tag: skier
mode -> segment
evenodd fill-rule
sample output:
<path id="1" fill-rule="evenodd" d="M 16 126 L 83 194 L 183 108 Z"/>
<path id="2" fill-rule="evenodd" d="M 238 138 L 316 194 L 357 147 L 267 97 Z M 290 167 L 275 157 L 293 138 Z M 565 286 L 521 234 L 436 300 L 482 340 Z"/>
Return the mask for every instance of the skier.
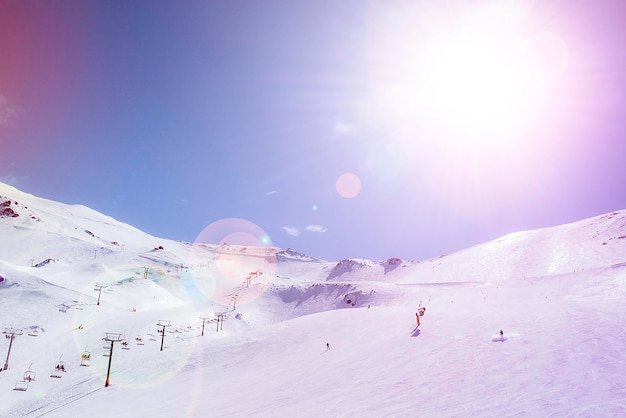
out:
<path id="1" fill-rule="evenodd" d="M 420 317 L 419 313 L 416 313 L 416 317 L 417 327 L 419 327 L 421 323 L 420 318 Z"/>
<path id="2" fill-rule="evenodd" d="M 326 345 L 327 347 L 327 351 L 330 350 L 330 346 L 328 342 Z"/>
<path id="3" fill-rule="evenodd" d="M 500 330 L 500 338 L 503 338 L 503 332 L 504 331 Z"/>

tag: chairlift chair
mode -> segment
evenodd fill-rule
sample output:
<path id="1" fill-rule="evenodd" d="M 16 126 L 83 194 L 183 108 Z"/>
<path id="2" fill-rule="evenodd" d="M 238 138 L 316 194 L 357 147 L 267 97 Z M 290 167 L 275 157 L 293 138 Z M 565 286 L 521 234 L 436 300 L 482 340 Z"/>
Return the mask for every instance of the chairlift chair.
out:
<path id="1" fill-rule="evenodd" d="M 28 381 L 17 381 L 15 385 L 14 390 L 19 391 L 26 391 L 28 388 Z"/>
<path id="2" fill-rule="evenodd" d="M 139 335 L 135 337 L 135 339 L 137 343 L 137 345 L 144 345 L 145 343 L 143 339 L 143 336 Z"/>
<path id="3" fill-rule="evenodd" d="M 24 381 L 28 382 L 35 381 L 35 379 L 36 373 L 32 371 L 29 369 L 28 371 L 24 372 L 23 379 Z"/>
<path id="4" fill-rule="evenodd" d="M 121 345 L 122 343 L 122 349 L 129 350 L 130 350 L 130 346 L 127 340 L 122 340 Z"/>
<path id="5" fill-rule="evenodd" d="M 80 366 L 83 366 L 88 367 L 91 365 L 90 356 L 90 352 L 86 351 L 84 351 L 81 355 L 81 361 Z"/>
<path id="6" fill-rule="evenodd" d="M 65 369 L 64 362 L 60 361 L 58 361 L 55 365 L 55 366 L 50 375 L 50 377 L 59 378 L 61 378 L 66 370 Z"/>

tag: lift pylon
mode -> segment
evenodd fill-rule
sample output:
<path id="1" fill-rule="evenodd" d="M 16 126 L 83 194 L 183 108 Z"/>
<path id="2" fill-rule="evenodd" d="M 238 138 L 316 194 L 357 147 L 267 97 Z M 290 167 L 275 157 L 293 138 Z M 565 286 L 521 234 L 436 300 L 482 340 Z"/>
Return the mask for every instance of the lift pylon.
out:
<path id="1" fill-rule="evenodd" d="M 105 337 L 103 339 L 106 343 L 110 344 L 110 349 L 108 357 L 109 357 L 107 372 L 105 383 L 105 387 L 109 387 L 109 379 L 113 352 L 114 342 L 121 342 L 122 340 L 121 334 L 117 333 L 105 333 Z"/>

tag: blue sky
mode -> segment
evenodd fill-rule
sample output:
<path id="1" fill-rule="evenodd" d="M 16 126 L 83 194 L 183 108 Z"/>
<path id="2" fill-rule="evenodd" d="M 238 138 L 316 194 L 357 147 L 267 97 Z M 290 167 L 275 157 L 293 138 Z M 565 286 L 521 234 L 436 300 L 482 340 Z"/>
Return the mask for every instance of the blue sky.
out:
<path id="1" fill-rule="evenodd" d="M 193 242 L 202 231 L 223 219 L 236 218 L 259 227 L 273 244 L 330 260 L 352 258 L 420 260 L 459 250 L 513 232 L 565 223 L 626 207 L 623 128 L 626 84 L 626 6 L 620 1 L 575 2 L 554 1 L 534 2 L 443 1 L 438 3 L 413 1 L 48 1 L 0 1 L 0 180 L 32 194 L 62 202 L 83 204 L 160 237 Z M 358 179 L 353 188 L 341 186 L 344 178 Z M 532 61 L 532 71 L 518 71 Z M 503 50 L 509 61 L 498 61 Z"/>

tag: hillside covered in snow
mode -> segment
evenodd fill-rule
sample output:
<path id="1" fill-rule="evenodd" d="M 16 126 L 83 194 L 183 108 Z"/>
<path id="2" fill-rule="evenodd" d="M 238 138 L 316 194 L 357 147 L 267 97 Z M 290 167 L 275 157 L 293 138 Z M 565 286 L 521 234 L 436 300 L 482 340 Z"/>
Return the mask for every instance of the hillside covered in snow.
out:
<path id="1" fill-rule="evenodd" d="M 41 199 L 0 183 L 0 331 L 4 331 L 0 346 L 0 386 L 0 417 L 132 416 L 137 417 L 301 417 L 568 416 L 625 416 L 626 406 L 626 210 L 550 228 L 519 232 L 451 254 L 428 260 L 320 260 L 292 250 L 231 240 L 238 230 L 216 243 L 188 243 L 157 238 L 88 208 Z M 425 308 L 424 316 L 415 316 L 419 308 Z"/>

